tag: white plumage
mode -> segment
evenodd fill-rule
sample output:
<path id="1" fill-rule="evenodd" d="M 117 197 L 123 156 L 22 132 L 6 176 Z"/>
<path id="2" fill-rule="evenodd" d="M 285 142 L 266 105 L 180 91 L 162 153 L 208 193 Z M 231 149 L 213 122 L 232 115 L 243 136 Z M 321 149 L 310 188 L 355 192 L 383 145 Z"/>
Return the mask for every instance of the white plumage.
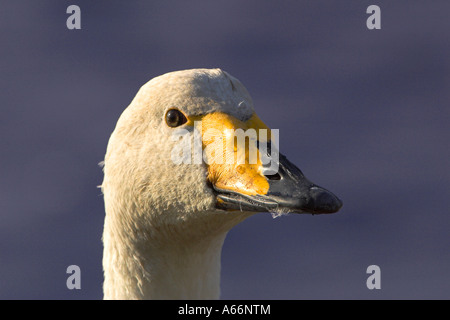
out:
<path id="1" fill-rule="evenodd" d="M 195 69 L 169 73 L 153 79 L 143 86 L 121 116 L 109 141 L 104 162 L 104 180 L 102 184 L 106 213 L 103 236 L 104 248 L 103 264 L 104 272 L 104 299 L 217 299 L 220 293 L 220 260 L 222 246 L 227 232 L 255 211 L 228 211 L 217 208 L 218 198 L 208 179 L 208 167 L 204 164 L 176 164 L 171 161 L 171 153 L 176 143 L 170 138 L 174 130 L 165 123 L 165 114 L 172 108 L 176 108 L 189 117 L 215 113 L 222 113 L 243 122 L 248 121 L 254 115 L 253 102 L 247 91 L 239 81 L 220 69 Z M 193 126 L 185 126 L 189 130 L 193 131 Z"/>

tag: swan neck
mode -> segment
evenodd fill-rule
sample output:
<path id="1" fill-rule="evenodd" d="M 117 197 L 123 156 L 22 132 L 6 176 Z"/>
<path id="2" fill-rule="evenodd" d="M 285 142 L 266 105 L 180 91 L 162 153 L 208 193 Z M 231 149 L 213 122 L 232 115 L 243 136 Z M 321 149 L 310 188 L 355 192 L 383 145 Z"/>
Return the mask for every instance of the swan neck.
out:
<path id="1" fill-rule="evenodd" d="M 150 239 L 143 241 L 117 241 L 117 235 L 105 232 L 104 237 L 104 256 L 103 260 L 105 281 L 104 286 L 104 299 L 218 299 L 220 295 L 220 278 L 221 252 L 226 232 L 193 241 L 171 241 L 159 239 Z"/>

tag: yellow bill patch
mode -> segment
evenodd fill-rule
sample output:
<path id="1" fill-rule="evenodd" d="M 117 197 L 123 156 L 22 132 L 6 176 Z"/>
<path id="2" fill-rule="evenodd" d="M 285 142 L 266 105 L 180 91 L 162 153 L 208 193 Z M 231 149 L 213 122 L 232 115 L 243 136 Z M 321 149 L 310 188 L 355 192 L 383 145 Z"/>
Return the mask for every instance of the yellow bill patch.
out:
<path id="1" fill-rule="evenodd" d="M 270 130 L 255 114 L 246 122 L 241 121 L 230 115 L 220 112 L 214 112 L 201 117 L 201 124 L 202 144 L 204 155 L 204 159 L 207 165 L 208 171 L 207 179 L 219 189 L 228 190 L 248 195 L 267 194 L 269 187 L 268 181 L 262 173 L 262 164 L 256 140 L 263 141 L 270 139 Z"/>

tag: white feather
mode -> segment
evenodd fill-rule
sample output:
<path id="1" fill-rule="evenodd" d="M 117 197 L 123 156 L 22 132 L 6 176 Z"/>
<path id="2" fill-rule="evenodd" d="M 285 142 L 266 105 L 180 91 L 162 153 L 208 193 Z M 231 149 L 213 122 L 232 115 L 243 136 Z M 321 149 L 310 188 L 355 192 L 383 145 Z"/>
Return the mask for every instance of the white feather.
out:
<path id="1" fill-rule="evenodd" d="M 244 212 L 227 212 L 215 209 L 216 198 L 206 183 L 206 169 L 205 165 L 173 164 L 170 154 L 175 142 L 170 139 L 171 129 L 163 122 L 167 109 L 176 107 L 186 114 L 195 115 L 221 110 L 245 122 L 254 113 L 252 100 L 247 91 L 239 81 L 220 69 L 195 69 L 169 73 L 151 80 L 141 88 L 134 99 L 121 116 L 109 141 L 104 162 L 104 180 L 101 187 L 104 195 L 106 213 L 103 233 L 104 251 L 103 261 L 104 275 L 104 299 L 203 299 L 218 298 L 220 293 L 220 259 L 222 246 L 227 232 L 235 225 L 252 214 Z"/>

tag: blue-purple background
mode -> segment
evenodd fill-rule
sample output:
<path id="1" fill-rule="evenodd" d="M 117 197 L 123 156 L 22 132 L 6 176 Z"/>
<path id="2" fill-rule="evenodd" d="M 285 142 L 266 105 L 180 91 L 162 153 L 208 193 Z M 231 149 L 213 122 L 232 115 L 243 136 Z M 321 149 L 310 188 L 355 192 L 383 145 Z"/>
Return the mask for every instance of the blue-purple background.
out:
<path id="1" fill-rule="evenodd" d="M 241 80 L 253 97 L 258 114 L 270 127 L 280 129 L 281 150 L 313 181 L 331 190 L 343 199 L 345 205 L 339 213 L 325 216 L 294 215 L 273 219 L 269 213 L 255 215 L 232 230 L 226 239 L 222 259 L 222 298 L 275 299 L 450 299 L 450 203 L 449 199 L 450 167 L 450 3 L 446 1 L 141 1 L 8 1 L 0 4 L 0 299 L 102 299 L 101 239 L 104 210 L 101 192 L 102 171 L 97 164 L 103 159 L 108 139 L 120 114 L 133 98 L 139 87 L 153 77 L 174 70 L 202 67 L 220 67 Z M 66 267 L 72 264 L 81 266 L 81 290 L 67 290 L 66 285 Z M 382 30 L 368 30 L 366 9 L 371 3 L 381 6 Z M 82 30 L 68 30 L 66 9 L 72 3 L 81 7 Z M 368 290 L 366 269 L 371 263 L 381 267 L 381 290 Z"/>

